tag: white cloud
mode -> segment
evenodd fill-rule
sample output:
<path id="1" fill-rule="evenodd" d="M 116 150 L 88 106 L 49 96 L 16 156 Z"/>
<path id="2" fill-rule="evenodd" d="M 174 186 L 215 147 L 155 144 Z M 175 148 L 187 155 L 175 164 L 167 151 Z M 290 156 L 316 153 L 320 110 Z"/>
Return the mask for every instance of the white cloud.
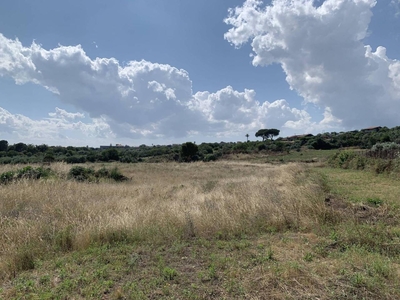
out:
<path id="1" fill-rule="evenodd" d="M 85 117 L 84 114 L 80 113 L 70 113 L 64 110 L 57 107 L 56 107 L 54 113 L 49 113 L 49 116 L 55 118 L 68 119 L 72 119 L 83 118 Z"/>
<path id="2" fill-rule="evenodd" d="M 192 109 L 200 111 L 205 115 L 209 123 L 217 125 L 215 129 L 228 135 L 245 131 L 256 131 L 261 128 L 281 128 L 283 133 L 295 130 L 299 132 L 314 132 L 322 128 L 325 129 L 336 128 L 340 125 L 340 121 L 330 116 L 329 111 L 325 112 L 323 121 L 319 123 L 313 122 L 310 115 L 307 111 L 290 107 L 288 102 L 283 99 L 272 102 L 266 101 L 262 103 L 256 100 L 256 94 L 254 90 L 246 90 L 243 92 L 236 91 L 230 86 L 213 93 L 205 92 L 199 92 L 195 94 L 190 106 Z"/>
<path id="3" fill-rule="evenodd" d="M 58 126 L 69 126 L 75 130 L 79 130 L 87 134 L 113 134 L 118 137 L 135 138 L 181 138 L 197 134 L 204 136 L 230 136 L 236 133 L 251 130 L 257 130 L 262 127 L 284 127 L 287 121 L 299 122 L 303 119 L 309 120 L 309 116 L 305 111 L 291 108 L 285 100 L 261 103 L 255 99 L 254 90 L 236 91 L 229 86 L 214 93 L 206 92 L 192 93 L 192 84 L 188 74 L 185 70 L 175 68 L 169 65 L 153 63 L 146 61 L 132 61 L 123 66 L 115 58 L 100 58 L 92 59 L 86 55 L 81 46 L 60 46 L 49 51 L 34 42 L 30 47 L 25 47 L 17 40 L 11 40 L 0 34 L 0 75 L 12 77 L 18 85 L 30 82 L 41 85 L 59 97 L 63 102 L 74 106 L 79 110 L 87 112 L 89 117 L 94 118 L 93 124 L 86 124 L 81 122 L 71 123 L 72 120 L 86 117 L 81 113 L 70 113 L 56 107 L 56 112 L 48 114 L 51 118 L 43 122 L 41 132 L 55 133 L 53 126 L 56 121 Z M 27 118 L 27 124 L 34 124 L 33 128 L 39 124 Z M 12 130 L 22 129 L 12 125 Z M 19 118 L 15 116 L 11 119 Z"/>
<path id="4" fill-rule="evenodd" d="M 70 121 L 76 118 L 83 118 L 82 114 L 78 113 L 70 113 L 62 109 L 56 108 L 56 112 L 50 114 L 51 118 L 40 120 L 35 120 L 19 114 L 13 114 L 3 108 L 0 107 L 0 132 L 5 133 L 2 138 L 11 139 L 15 142 L 18 139 L 26 143 L 34 143 L 59 144 L 60 141 L 64 140 L 64 144 L 83 144 L 75 139 L 80 138 L 86 141 L 97 141 L 106 140 L 113 137 L 113 135 L 108 124 L 101 119 L 93 119 L 88 124 L 81 121 L 76 122 Z"/>
<path id="5" fill-rule="evenodd" d="M 395 15 L 396 17 L 400 16 L 400 0 L 391 0 L 391 2 L 390 2 L 395 11 Z"/>
<path id="6" fill-rule="evenodd" d="M 315 103 L 326 111 L 325 120 L 340 122 L 347 128 L 357 128 L 374 125 L 398 126 L 400 107 L 400 65 L 398 61 L 388 58 L 384 47 L 378 47 L 375 52 L 367 45 L 362 44 L 368 33 L 368 27 L 376 0 L 326 0 L 320 6 L 315 6 L 312 0 L 274 0 L 271 4 L 264 7 L 262 1 L 248 0 L 242 6 L 231 10 L 225 22 L 233 27 L 225 34 L 225 38 L 237 48 L 251 40 L 253 51 L 253 65 L 280 64 L 286 74 L 286 79 L 291 88 L 297 91 L 308 102 Z"/>

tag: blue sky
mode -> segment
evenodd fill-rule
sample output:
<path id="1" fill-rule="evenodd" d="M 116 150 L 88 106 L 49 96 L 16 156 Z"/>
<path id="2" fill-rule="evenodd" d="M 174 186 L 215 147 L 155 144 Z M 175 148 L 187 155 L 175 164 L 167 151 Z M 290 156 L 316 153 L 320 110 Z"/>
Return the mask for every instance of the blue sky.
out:
<path id="1" fill-rule="evenodd" d="M 13 143 L 20 142 L 56 145 L 91 145 L 123 143 L 127 145 L 180 143 L 186 141 L 244 141 L 246 132 L 252 137 L 259 128 L 279 128 L 282 135 L 347 130 L 379 125 L 399 126 L 400 102 L 400 32 L 399 1 L 345 0 L 310 1 L 306 0 L 276 1 L 237 0 L 205 1 L 158 0 L 108 1 L 5 1 L 0 12 L 0 138 Z M 228 9 L 237 7 L 229 13 Z"/>

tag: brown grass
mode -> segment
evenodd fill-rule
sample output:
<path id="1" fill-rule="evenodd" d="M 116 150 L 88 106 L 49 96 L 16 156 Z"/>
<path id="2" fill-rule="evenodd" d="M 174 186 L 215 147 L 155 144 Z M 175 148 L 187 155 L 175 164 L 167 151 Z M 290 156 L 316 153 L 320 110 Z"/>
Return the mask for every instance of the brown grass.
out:
<path id="1" fill-rule="evenodd" d="M 271 229 L 275 231 L 289 228 L 302 230 L 310 228 L 320 221 L 327 212 L 318 183 L 307 175 L 303 166 L 295 164 L 272 167 L 268 165 L 231 162 L 217 162 L 219 163 L 171 164 L 153 164 L 119 165 L 120 170 L 132 180 L 124 183 L 83 183 L 62 179 L 55 179 L 35 181 L 24 181 L 0 187 L 0 275 L 2 279 L 15 275 L 16 272 L 34 267 L 33 263 L 36 258 L 61 251 L 85 249 L 91 245 L 129 240 L 134 241 L 146 240 L 155 243 L 168 243 L 177 239 L 197 237 L 205 238 L 238 236 L 242 234 L 250 234 Z M 56 164 L 51 166 L 59 175 L 66 174 L 70 166 L 63 164 Z M 11 169 L 5 166 L 0 172 Z"/>

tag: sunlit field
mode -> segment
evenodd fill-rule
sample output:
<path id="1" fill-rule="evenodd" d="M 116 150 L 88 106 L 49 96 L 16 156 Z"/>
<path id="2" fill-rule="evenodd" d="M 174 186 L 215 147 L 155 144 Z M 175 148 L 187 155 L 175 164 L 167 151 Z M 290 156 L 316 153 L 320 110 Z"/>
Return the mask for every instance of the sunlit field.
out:
<path id="1" fill-rule="evenodd" d="M 333 188 L 329 172 L 298 164 L 275 165 L 237 161 L 222 161 L 213 163 L 187 163 L 121 164 L 115 165 L 129 180 L 122 182 L 104 180 L 94 183 L 76 181 L 68 178 L 69 165 L 60 163 L 49 166 L 55 173 L 47 179 L 25 179 L 0 186 L 0 276 L 2 284 L 0 298 L 27 298 L 94 299 L 190 298 L 194 299 L 213 298 L 293 299 L 318 297 L 324 299 L 351 297 L 393 299 L 400 295 L 397 284 L 399 277 L 398 267 L 400 249 L 396 243 L 400 234 L 394 203 L 347 203 L 340 191 Z M 3 166 L 1 173 L 19 166 Z M 103 165 L 97 164 L 92 167 L 98 170 Z M 366 209 L 371 215 L 361 215 Z M 106 274 L 98 275 L 101 269 Z"/>

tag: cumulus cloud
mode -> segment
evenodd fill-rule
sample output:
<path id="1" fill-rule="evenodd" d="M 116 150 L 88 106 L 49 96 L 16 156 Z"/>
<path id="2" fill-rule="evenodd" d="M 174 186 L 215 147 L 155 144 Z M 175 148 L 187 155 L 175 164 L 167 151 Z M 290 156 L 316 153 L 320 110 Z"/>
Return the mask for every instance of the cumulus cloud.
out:
<path id="1" fill-rule="evenodd" d="M 369 45 L 364 45 L 363 40 L 368 35 L 368 28 L 372 15 L 372 8 L 376 5 L 376 0 L 327 0 L 316 6 L 313 0 L 275 0 L 269 5 L 264 6 L 262 1 L 248 0 L 241 6 L 230 10 L 229 15 L 224 21 L 233 27 L 225 34 L 225 38 L 237 48 L 250 41 L 253 51 L 253 64 L 263 66 L 279 63 L 286 74 L 286 79 L 291 88 L 297 91 L 307 102 L 316 104 L 325 110 L 324 122 L 340 122 L 346 128 L 357 128 L 375 125 L 398 126 L 400 107 L 400 63 L 396 60 L 388 58 L 384 47 L 379 47 L 374 51 Z"/>
<path id="2" fill-rule="evenodd" d="M 79 113 L 71 113 L 57 107 L 55 108 L 55 112 L 49 113 L 49 116 L 55 118 L 68 119 L 72 119 L 83 118 L 85 117 L 84 114 L 77 112 Z"/>
<path id="3" fill-rule="evenodd" d="M 13 114 L 5 109 L 0 107 L 0 132 L 4 133 L 15 140 L 17 136 L 21 141 L 35 143 L 41 142 L 45 143 L 56 144 L 61 140 L 68 140 L 73 142 L 77 137 L 84 139 L 108 139 L 113 137 L 110 127 L 103 119 L 92 119 L 89 123 L 84 123 L 81 121 L 75 122 L 71 121 L 76 118 L 83 118 L 82 114 L 78 113 L 70 113 L 62 109 L 56 108 L 56 112 L 48 114 L 52 117 L 51 118 L 40 120 L 35 120 L 19 114 Z"/>
<path id="4" fill-rule="evenodd" d="M 277 100 L 271 103 L 267 101 L 261 103 L 256 100 L 256 94 L 254 90 L 246 90 L 243 92 L 236 91 L 230 86 L 213 93 L 207 92 L 199 92 L 195 94 L 190 107 L 195 110 L 201 111 L 206 117 L 210 124 L 218 124 L 217 130 L 224 132 L 243 132 L 243 130 L 257 130 L 264 127 L 273 127 L 280 128 L 285 127 L 289 121 L 297 122 L 302 121 L 304 126 L 301 127 L 304 129 L 312 125 L 309 114 L 305 111 L 290 107 L 286 100 Z"/>
<path id="5" fill-rule="evenodd" d="M 179 138 L 197 134 L 217 136 L 228 136 L 240 131 L 254 130 L 263 127 L 281 127 L 290 121 L 299 122 L 310 117 L 305 111 L 291 108 L 285 100 L 261 103 L 255 99 L 254 90 L 236 91 L 229 86 L 214 93 L 206 92 L 192 93 L 192 83 L 187 72 L 169 65 L 153 63 L 146 61 L 132 61 L 123 66 L 115 58 L 101 58 L 91 59 L 80 46 L 62 46 L 49 50 L 34 42 L 28 47 L 23 46 L 19 40 L 11 40 L 0 34 L 0 76 L 12 77 L 18 85 L 31 82 L 42 86 L 58 96 L 63 102 L 74 106 L 81 111 L 87 112 L 88 116 L 101 121 L 102 127 L 97 123 L 86 125 L 80 121 L 74 123 L 70 121 L 86 117 L 81 113 L 70 113 L 57 107 L 55 112 L 49 114 L 50 118 L 43 126 L 57 122 L 63 126 L 70 126 L 89 132 L 103 133 L 109 130 L 118 137 L 141 138 Z"/>

